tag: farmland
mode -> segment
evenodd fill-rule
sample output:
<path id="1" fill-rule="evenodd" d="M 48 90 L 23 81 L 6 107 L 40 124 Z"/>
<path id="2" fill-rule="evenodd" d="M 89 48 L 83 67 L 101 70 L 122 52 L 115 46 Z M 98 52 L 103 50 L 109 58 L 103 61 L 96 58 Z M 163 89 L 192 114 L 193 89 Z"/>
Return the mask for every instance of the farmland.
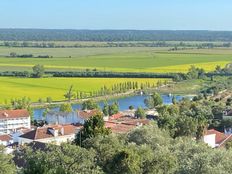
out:
<path id="1" fill-rule="evenodd" d="M 190 49 L 174 51 L 169 51 L 170 48 L 153 48 L 145 47 L 111 48 L 16 48 L 0 47 L 0 71 L 25 70 L 31 70 L 31 67 L 37 64 L 41 64 L 45 65 L 46 70 L 55 70 L 62 71 L 71 70 L 96 69 L 105 71 L 142 72 L 186 72 L 191 65 L 203 68 L 207 71 L 210 71 L 214 69 L 216 65 L 224 66 L 232 60 L 232 50 L 228 48 L 202 49 Z M 53 57 L 51 58 L 14 58 L 6 57 L 12 52 L 19 54 L 33 54 L 34 56 L 43 55 L 48 55 Z"/>
<path id="2" fill-rule="evenodd" d="M 16 47 L 8 47 L 0 46 L 0 71 L 32 71 L 32 67 L 36 64 L 40 64 L 44 65 L 46 71 L 77 71 L 89 69 L 96 69 L 100 71 L 131 72 L 155 72 L 159 73 L 174 72 L 187 72 L 190 66 L 193 65 L 203 68 L 207 71 L 213 71 L 217 65 L 224 66 L 232 61 L 232 50 L 228 48 L 200 49 L 192 48 L 181 49 L 174 51 L 170 51 L 171 47 L 120 47 L 70 48 L 48 48 Z M 121 79 L 79 78 L 45 78 L 39 79 L 27 78 L 18 78 L 0 77 L 0 102 L 2 102 L 6 99 L 8 100 L 25 96 L 30 98 L 34 101 L 38 101 L 39 97 L 45 100 L 45 98 L 50 96 L 54 100 L 62 100 L 64 99 L 63 95 L 70 85 L 74 85 L 75 90 L 89 92 L 94 90 L 98 90 L 105 85 L 108 87 L 118 83 L 130 81 L 142 83 L 148 82 L 155 84 L 159 79 Z M 34 58 L 13 58 L 8 56 L 13 52 L 20 54 L 33 54 Z M 48 55 L 52 58 L 35 58 L 40 55 Z M 91 44 L 100 44 L 102 43 L 95 42 Z M 65 44 L 75 44 L 69 42 Z M 85 44 L 90 44 L 86 42 Z"/>
<path id="3" fill-rule="evenodd" d="M 38 101 L 39 98 L 46 99 L 46 97 L 52 97 L 53 100 L 64 100 L 64 94 L 72 84 L 75 91 L 80 91 L 89 92 L 98 90 L 105 85 L 110 88 L 114 84 L 126 82 L 130 81 L 131 82 L 138 82 L 138 84 L 149 82 L 151 84 L 156 84 L 158 80 L 164 81 L 164 79 L 124 79 L 116 78 L 118 79 L 112 78 L 108 79 L 104 78 L 42 78 L 38 79 L 32 78 L 22 78 L 4 77 L 0 77 L 0 84 L 1 82 L 0 89 L 0 103 L 5 102 L 6 98 L 10 102 L 10 99 L 26 97 L 30 97 L 32 101 Z"/>

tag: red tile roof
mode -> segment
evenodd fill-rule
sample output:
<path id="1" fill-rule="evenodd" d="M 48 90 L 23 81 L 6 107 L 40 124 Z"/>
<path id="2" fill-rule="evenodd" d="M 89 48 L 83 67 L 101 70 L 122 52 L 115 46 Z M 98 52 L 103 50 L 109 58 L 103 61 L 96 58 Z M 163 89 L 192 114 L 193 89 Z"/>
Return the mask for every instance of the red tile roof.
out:
<path id="1" fill-rule="evenodd" d="M 136 119 L 129 117 L 125 117 L 123 120 L 122 118 L 118 120 L 110 120 L 105 122 L 105 127 L 110 128 L 111 128 L 112 132 L 115 133 L 126 133 L 130 131 L 134 128 L 138 126 L 146 125 L 149 124 L 150 121 L 146 119 Z"/>
<path id="2" fill-rule="evenodd" d="M 211 130 L 207 130 L 205 134 L 206 135 L 211 135 L 215 134 L 216 135 L 215 142 L 215 143 L 219 145 L 219 147 L 223 146 L 226 142 L 232 139 L 232 135 L 227 135 L 214 129 L 209 129 Z"/>
<path id="3" fill-rule="evenodd" d="M 122 113 L 118 113 L 116 114 L 115 114 L 109 117 L 110 120 L 117 119 L 118 119 L 124 116 L 123 115 Z"/>
<path id="4" fill-rule="evenodd" d="M 4 135 L 0 135 L 0 141 L 5 141 L 7 142 L 13 139 L 12 138 L 10 135 L 6 134 Z"/>
<path id="5" fill-rule="evenodd" d="M 20 109 L 22 110 L 0 110 L 0 119 L 13 118 L 19 118 L 28 117 L 30 116 L 29 112 L 25 109 Z"/>
<path id="6" fill-rule="evenodd" d="M 40 127 L 35 130 L 33 130 L 22 135 L 19 137 L 35 140 L 49 138 L 54 137 L 54 135 L 49 131 L 50 129 L 57 130 L 58 130 L 58 136 L 61 136 L 74 134 L 77 132 L 75 131 L 79 129 L 82 127 L 77 127 L 73 125 L 54 125 L 50 126 Z M 63 135 L 61 132 L 62 128 L 63 130 Z"/>
<path id="7" fill-rule="evenodd" d="M 92 110 L 86 110 L 82 111 L 82 110 L 76 112 L 78 112 L 78 116 L 81 117 L 81 118 L 86 120 L 100 112 L 99 110 L 96 109 Z"/>
<path id="8" fill-rule="evenodd" d="M 128 125 L 112 122 L 105 122 L 105 126 L 106 128 L 110 128 L 111 129 L 113 133 L 126 133 L 130 131 L 131 130 L 137 126 L 132 125 Z"/>

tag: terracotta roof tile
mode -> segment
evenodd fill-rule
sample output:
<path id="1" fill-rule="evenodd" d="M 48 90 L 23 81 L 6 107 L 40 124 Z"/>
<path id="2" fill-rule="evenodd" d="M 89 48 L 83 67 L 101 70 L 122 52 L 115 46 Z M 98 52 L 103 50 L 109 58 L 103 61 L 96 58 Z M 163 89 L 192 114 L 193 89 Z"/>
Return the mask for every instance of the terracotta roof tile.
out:
<path id="1" fill-rule="evenodd" d="M 86 110 L 82 111 L 82 110 L 76 112 L 78 112 L 78 116 L 81 117 L 81 118 L 86 120 L 87 119 L 88 119 L 93 116 L 100 112 L 99 110 L 95 109 L 93 110 Z"/>
<path id="2" fill-rule="evenodd" d="M 115 114 L 109 117 L 110 120 L 117 119 L 118 119 L 124 116 L 123 115 L 122 113 L 118 113 L 116 114 Z"/>
<path id="3" fill-rule="evenodd" d="M 7 141 L 7 142 L 13 139 L 12 138 L 10 135 L 6 134 L 4 135 L 0 135 L 0 141 Z"/>
<path id="4" fill-rule="evenodd" d="M 211 135 L 215 134 L 216 135 L 215 142 L 215 143 L 219 145 L 225 141 L 230 135 L 227 135 L 214 129 L 209 129 L 211 130 L 207 130 L 205 134 L 206 135 Z"/>
<path id="5" fill-rule="evenodd" d="M 57 130 L 58 130 L 58 136 L 61 136 L 75 134 L 77 130 L 81 128 L 79 125 L 79 127 L 72 125 L 53 125 L 51 126 L 39 127 L 35 130 L 33 130 L 22 135 L 19 137 L 35 140 L 49 138 L 53 137 L 55 136 L 51 133 L 50 129 Z M 63 135 L 61 132 L 62 128 L 63 130 Z"/>
<path id="6" fill-rule="evenodd" d="M 30 116 L 29 112 L 25 109 L 20 109 L 22 110 L 0 110 L 0 119 L 13 118 L 19 118 L 28 117 Z"/>

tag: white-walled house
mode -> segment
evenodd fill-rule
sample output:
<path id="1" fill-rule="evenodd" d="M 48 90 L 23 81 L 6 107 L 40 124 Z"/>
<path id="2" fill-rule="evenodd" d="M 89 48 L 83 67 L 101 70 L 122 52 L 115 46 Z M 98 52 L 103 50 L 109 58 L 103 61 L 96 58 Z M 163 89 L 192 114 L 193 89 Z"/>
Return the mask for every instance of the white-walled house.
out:
<path id="1" fill-rule="evenodd" d="M 95 115 L 99 112 L 99 111 L 95 109 L 93 110 L 81 110 L 70 112 L 71 113 L 63 112 L 51 111 L 47 113 L 45 121 L 49 124 L 62 124 L 60 125 L 67 124 L 84 124 L 86 120 L 87 120 L 91 117 Z"/>
<path id="2" fill-rule="evenodd" d="M 19 143 L 20 145 L 24 144 L 28 144 L 35 141 L 37 142 L 46 143 L 52 143 L 58 145 L 59 145 L 64 142 L 66 142 L 73 141 L 77 132 L 82 128 L 80 126 L 68 125 L 51 125 L 49 126 L 39 127 L 36 129 L 19 136 Z"/>
<path id="3" fill-rule="evenodd" d="M 3 134 L 5 135 L 0 135 L 0 145 L 7 146 L 13 143 L 13 140 L 11 136 L 7 134 Z"/>
<path id="4" fill-rule="evenodd" d="M 209 129 L 211 130 L 207 130 L 203 137 L 203 141 L 211 147 L 214 148 L 221 147 L 225 145 L 226 143 L 227 142 L 232 140 L 232 134 L 228 135 L 213 129 Z"/>
<path id="5" fill-rule="evenodd" d="M 0 110 L 0 134 L 9 134 L 13 132 L 17 129 L 21 127 L 24 127 L 30 129 L 31 125 L 30 115 L 28 111 L 25 109 L 21 109 L 19 110 Z"/>

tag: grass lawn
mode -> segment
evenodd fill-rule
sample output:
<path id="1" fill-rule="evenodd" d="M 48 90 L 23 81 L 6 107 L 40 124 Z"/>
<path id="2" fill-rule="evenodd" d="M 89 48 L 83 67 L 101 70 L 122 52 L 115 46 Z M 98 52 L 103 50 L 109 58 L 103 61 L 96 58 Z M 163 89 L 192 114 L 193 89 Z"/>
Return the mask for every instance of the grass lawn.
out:
<path id="1" fill-rule="evenodd" d="M 104 85 L 110 87 L 115 84 L 129 81 L 134 82 L 138 82 L 139 84 L 148 82 L 151 84 L 156 84 L 158 80 L 162 80 L 163 81 L 168 79 L 145 79 L 113 78 L 42 78 L 38 79 L 30 78 L 26 78 L 4 77 L 0 77 L 0 103 L 4 103 L 6 99 L 9 103 L 9 100 L 15 98 L 28 97 L 37 102 L 39 98 L 45 99 L 50 96 L 54 100 L 64 100 L 64 94 L 71 85 L 73 85 L 76 91 L 81 91 L 88 92 L 100 90 Z"/>

